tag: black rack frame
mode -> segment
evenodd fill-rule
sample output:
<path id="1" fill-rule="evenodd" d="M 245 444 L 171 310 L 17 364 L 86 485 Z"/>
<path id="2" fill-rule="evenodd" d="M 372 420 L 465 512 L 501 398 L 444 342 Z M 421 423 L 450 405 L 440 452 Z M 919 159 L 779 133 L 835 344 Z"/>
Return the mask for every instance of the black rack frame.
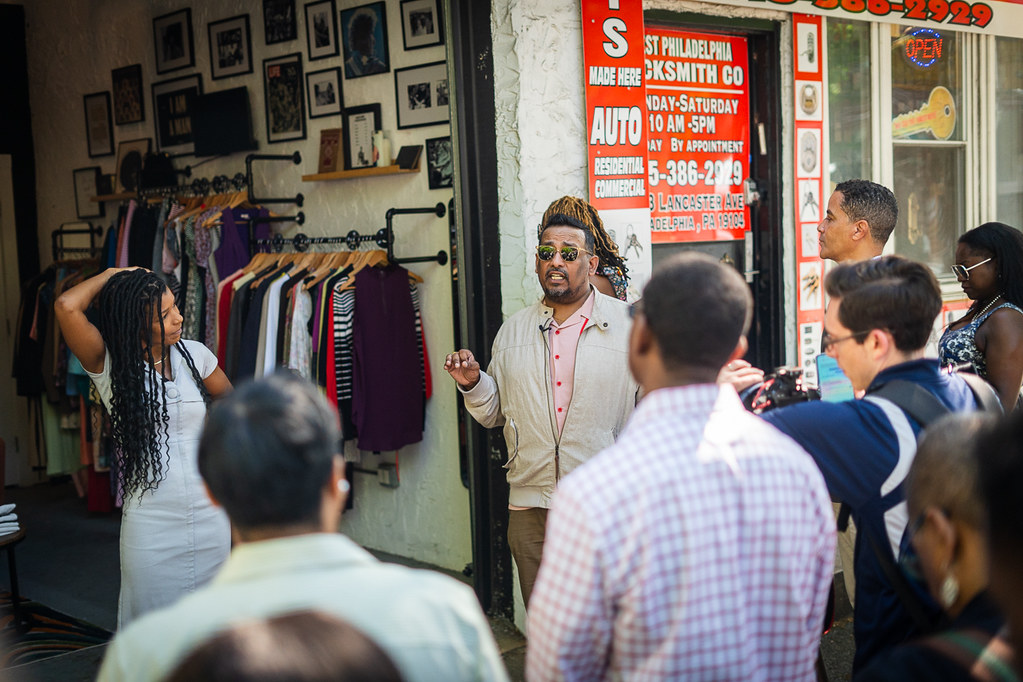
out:
<path id="1" fill-rule="evenodd" d="M 51 252 L 54 261 L 64 260 L 64 255 L 72 253 L 85 253 L 92 257 L 98 256 L 102 249 L 102 242 L 96 244 L 97 238 L 101 238 L 103 231 L 101 227 L 95 226 L 90 222 L 86 222 L 87 228 L 66 228 L 67 225 L 83 224 L 80 222 L 64 223 L 51 233 Z M 64 246 L 63 241 L 64 236 L 74 234 L 88 234 L 90 247 L 72 247 Z"/>

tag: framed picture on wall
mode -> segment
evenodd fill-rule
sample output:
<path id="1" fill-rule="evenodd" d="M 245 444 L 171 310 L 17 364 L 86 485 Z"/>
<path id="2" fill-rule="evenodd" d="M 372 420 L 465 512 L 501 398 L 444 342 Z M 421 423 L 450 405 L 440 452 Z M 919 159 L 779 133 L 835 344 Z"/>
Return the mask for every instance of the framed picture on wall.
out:
<path id="1" fill-rule="evenodd" d="M 191 17 L 191 12 L 189 7 L 181 10 L 160 16 L 153 20 L 155 53 L 156 57 L 156 68 L 158 75 L 189 67 L 194 66 L 194 46 Z"/>
<path id="2" fill-rule="evenodd" d="M 156 83 L 152 85 L 152 95 L 154 114 L 156 122 L 157 150 L 174 154 L 194 154 L 193 136 L 191 115 L 194 101 L 197 96 L 202 94 L 202 77 L 200 73 Z"/>
<path id="3" fill-rule="evenodd" d="M 409 50 L 443 44 L 443 26 L 440 15 L 440 0 L 402 0 L 401 5 L 402 29 L 403 33 L 404 49 Z"/>
<path id="4" fill-rule="evenodd" d="M 385 2 L 375 2 L 363 6 L 342 10 L 340 14 L 345 78 L 350 79 L 388 72 L 390 69 Z"/>
<path id="5" fill-rule="evenodd" d="M 116 171 L 116 189 L 117 193 L 134 192 L 139 189 L 139 179 L 144 158 L 151 151 L 151 142 L 150 138 L 139 139 L 119 142 L 118 149 Z"/>
<path id="6" fill-rule="evenodd" d="M 394 74 L 396 95 L 397 125 L 398 129 L 424 126 L 447 122 L 449 118 L 449 94 L 446 62 L 439 61 L 418 66 L 395 70 Z"/>
<path id="7" fill-rule="evenodd" d="M 91 200 L 98 195 L 98 187 L 100 172 L 100 166 L 93 166 L 74 170 L 73 175 L 77 218 L 82 219 L 104 217 L 104 203 Z"/>
<path id="8" fill-rule="evenodd" d="M 265 44 L 270 45 L 294 40 L 297 36 L 297 30 L 295 10 L 295 0 L 263 0 L 264 32 Z"/>
<path id="9" fill-rule="evenodd" d="M 249 16 L 245 15 L 208 23 L 211 75 L 214 80 L 251 73 L 253 69 Z"/>
<path id="10" fill-rule="evenodd" d="M 343 98 L 340 71 L 339 66 L 327 69 L 308 73 L 306 77 L 306 89 L 309 106 L 309 118 L 315 118 L 341 114 L 341 109 Z"/>
<path id="11" fill-rule="evenodd" d="M 346 108 L 343 117 L 344 169 L 349 170 L 370 167 L 375 165 L 373 142 L 373 132 L 380 129 L 381 119 L 381 107 L 379 103 Z"/>
<path id="12" fill-rule="evenodd" d="M 270 143 L 306 139 L 305 108 L 303 93 L 303 72 L 300 52 L 278 57 L 264 60 L 263 65 L 265 108 L 266 106 L 267 138 Z"/>
<path id="13" fill-rule="evenodd" d="M 312 2 L 305 5 L 306 29 L 307 35 L 308 57 L 311 61 L 339 55 L 339 46 L 337 36 L 337 17 L 334 0 L 323 0 L 319 2 Z"/>
<path id="14" fill-rule="evenodd" d="M 453 162 L 451 136 L 426 139 L 426 151 L 427 157 L 429 189 L 435 189 L 451 188 L 453 184 Z"/>
<path id="15" fill-rule="evenodd" d="M 112 70 L 112 83 L 114 118 L 116 124 L 121 125 L 145 121 L 142 80 L 142 71 L 141 64 L 132 65 Z"/>
<path id="16" fill-rule="evenodd" d="M 97 157 L 110 155 L 114 154 L 110 96 L 108 91 L 83 95 L 88 153 L 89 157 Z"/>

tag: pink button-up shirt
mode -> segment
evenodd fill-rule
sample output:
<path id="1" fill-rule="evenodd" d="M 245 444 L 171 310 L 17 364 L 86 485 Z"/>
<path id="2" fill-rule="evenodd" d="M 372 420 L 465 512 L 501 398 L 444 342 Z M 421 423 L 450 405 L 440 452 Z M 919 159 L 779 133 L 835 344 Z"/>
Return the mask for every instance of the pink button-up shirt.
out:
<path id="1" fill-rule="evenodd" d="M 559 435 L 562 431 L 573 394 L 575 359 L 578 341 L 585 326 L 591 317 L 594 303 L 594 295 L 593 290 L 577 311 L 573 313 L 560 325 L 553 318 L 547 332 L 549 344 L 552 389 L 555 413 Z"/>

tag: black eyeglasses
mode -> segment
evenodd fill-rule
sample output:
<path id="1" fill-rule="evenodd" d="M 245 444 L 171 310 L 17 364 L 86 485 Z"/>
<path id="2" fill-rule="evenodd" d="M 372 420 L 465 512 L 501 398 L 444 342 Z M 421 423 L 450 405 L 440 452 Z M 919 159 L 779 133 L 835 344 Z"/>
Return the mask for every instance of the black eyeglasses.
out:
<path id="1" fill-rule="evenodd" d="M 909 525 L 899 551 L 898 562 L 900 567 L 907 577 L 917 581 L 923 580 L 923 576 L 919 557 L 912 543 L 913 538 L 922 526 L 925 519 L 925 512 L 921 512 Z"/>
<path id="2" fill-rule="evenodd" d="M 952 264 L 951 269 L 954 275 L 959 279 L 965 281 L 970 280 L 970 270 L 980 266 L 994 259 L 990 257 L 971 266 L 967 267 L 960 264 Z"/>
<path id="3" fill-rule="evenodd" d="M 825 353 L 829 353 L 835 345 L 846 340 L 855 339 L 866 336 L 870 331 L 865 331 L 863 332 L 857 332 L 843 337 L 833 338 L 828 332 L 824 332 L 822 336 L 822 348 Z"/>
<path id="4" fill-rule="evenodd" d="M 571 262 L 576 261 L 580 253 L 590 253 L 574 246 L 564 246 L 560 248 L 561 258 L 566 262 Z M 547 245 L 537 245 L 537 251 L 538 257 L 543 261 L 551 261 L 559 250 L 553 246 Z"/>

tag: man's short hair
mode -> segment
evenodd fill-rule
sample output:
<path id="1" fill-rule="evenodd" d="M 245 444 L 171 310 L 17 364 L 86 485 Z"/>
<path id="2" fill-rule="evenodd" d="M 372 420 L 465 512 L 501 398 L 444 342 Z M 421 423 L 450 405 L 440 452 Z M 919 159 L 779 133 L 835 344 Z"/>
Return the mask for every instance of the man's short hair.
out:
<path id="1" fill-rule="evenodd" d="M 919 263 L 897 256 L 887 256 L 865 261 L 841 264 L 832 269 L 825 281 L 825 288 L 830 298 L 840 298 L 839 321 L 853 333 L 882 329 L 891 333 L 897 349 L 904 352 L 915 351 L 924 348 L 931 334 L 934 322 L 941 309 L 941 292 L 937 281 L 930 269 Z"/>
<path id="2" fill-rule="evenodd" d="M 851 179 L 838 184 L 835 188 L 835 192 L 841 192 L 843 196 L 841 207 L 853 222 L 860 220 L 867 221 L 872 239 L 883 247 L 894 229 L 898 218 L 898 203 L 892 191 L 882 185 L 862 179 Z"/>
<path id="3" fill-rule="evenodd" d="M 199 442 L 198 463 L 200 472 L 214 498 L 223 506 L 233 524 L 244 529 L 312 523 L 318 523 L 324 486 L 330 479 L 335 455 L 340 452 L 340 432 L 336 415 L 311 383 L 286 370 L 262 379 L 246 382 L 211 408 Z"/>
<path id="4" fill-rule="evenodd" d="M 717 370 L 721 368 L 749 327 L 752 314 L 752 297 L 747 284 L 734 268 L 724 265 L 704 253 L 688 252 L 671 257 L 657 266 L 643 291 L 641 305 L 644 317 L 660 348 L 665 365 L 670 369 L 692 366 Z"/>

